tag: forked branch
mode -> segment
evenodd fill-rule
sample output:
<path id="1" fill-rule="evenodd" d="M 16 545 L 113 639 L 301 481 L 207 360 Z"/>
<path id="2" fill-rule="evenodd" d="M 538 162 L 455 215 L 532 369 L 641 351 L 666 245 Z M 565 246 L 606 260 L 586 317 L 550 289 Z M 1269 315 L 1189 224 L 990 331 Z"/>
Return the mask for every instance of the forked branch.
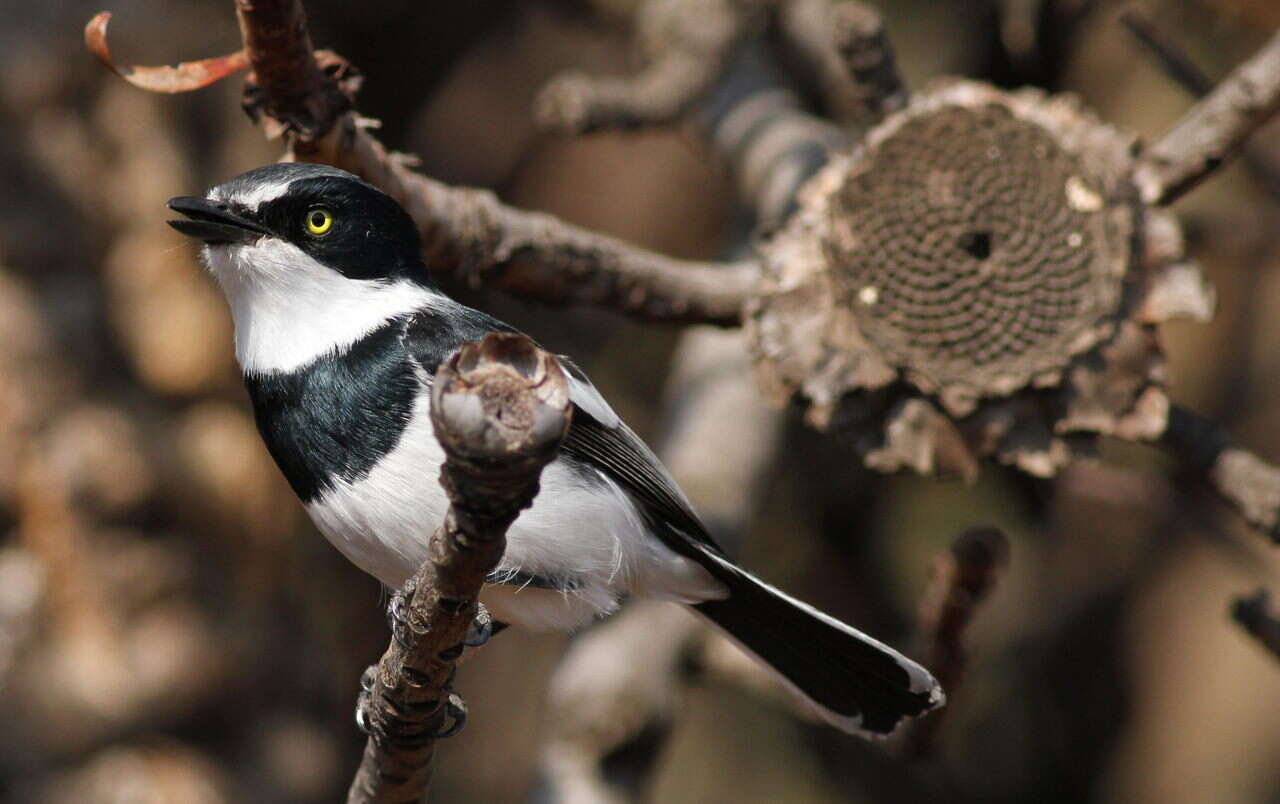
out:
<path id="1" fill-rule="evenodd" d="M 418 224 L 431 268 L 440 273 L 453 272 L 521 296 L 552 304 L 585 304 L 606 307 L 644 319 L 737 325 L 759 275 L 754 261 L 724 264 L 673 259 L 561 221 L 549 215 L 512 209 L 486 191 L 451 187 L 409 170 L 407 158 L 389 151 L 369 133 L 369 122 L 350 111 L 350 97 L 358 87 L 358 77 L 348 63 L 330 52 L 313 51 L 300 0 L 237 0 L 237 11 L 245 44 L 243 53 L 254 72 L 246 86 L 244 105 L 252 116 L 265 121 L 268 135 L 285 137 L 291 151 L 286 158 L 324 162 L 348 170 L 387 191 L 408 210 Z M 224 64 L 210 78 L 205 61 L 172 68 L 119 67 L 110 60 L 101 16 L 94 19 L 85 33 L 92 50 L 109 67 L 143 88 L 158 90 L 157 83 L 169 82 L 165 91 L 183 91 L 205 85 L 233 71 Z M 244 57 L 233 53 L 231 67 L 243 66 Z"/>

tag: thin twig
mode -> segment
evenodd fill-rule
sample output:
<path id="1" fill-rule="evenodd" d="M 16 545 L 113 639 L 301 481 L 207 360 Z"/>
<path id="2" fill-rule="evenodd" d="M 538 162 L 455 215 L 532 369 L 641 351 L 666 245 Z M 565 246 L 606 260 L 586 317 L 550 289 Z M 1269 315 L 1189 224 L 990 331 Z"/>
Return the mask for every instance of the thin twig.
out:
<path id="1" fill-rule="evenodd" d="M 1275 541 L 1280 542 L 1280 470 L 1252 453 L 1235 445 L 1222 425 L 1175 404 L 1170 409 L 1166 428 L 1160 439 L 1188 468 L 1202 475 L 1215 492 L 1237 509 L 1250 524 L 1266 533 Z"/>
<path id="2" fill-rule="evenodd" d="M 1264 589 L 1258 589 L 1253 595 L 1235 598 L 1231 607 L 1231 616 L 1245 631 L 1254 637 L 1276 658 L 1280 660 L 1280 614 L 1272 603 L 1269 592 Z"/>
<path id="3" fill-rule="evenodd" d="M 1134 178 L 1144 201 L 1149 204 L 1169 204 L 1217 169 L 1239 151 L 1247 137 L 1280 108 L 1280 34 L 1276 34 L 1267 44 L 1192 108 L 1148 150 L 1140 156 L 1135 167 Z"/>
<path id="4" fill-rule="evenodd" d="M 1120 21 L 1139 43 L 1145 46 L 1166 72 L 1196 98 L 1202 98 L 1214 89 L 1214 81 L 1187 54 L 1150 20 L 1134 9 L 1125 9 L 1120 16 Z M 1256 147 L 1244 145 L 1242 159 L 1251 173 L 1272 195 L 1280 197 L 1280 169 Z"/>
<path id="5" fill-rule="evenodd" d="M 1164 70 L 1176 81 L 1198 98 L 1210 93 L 1214 86 L 1212 79 L 1150 21 L 1136 9 L 1128 8 L 1122 11 L 1119 17 L 1120 21 L 1125 27 L 1156 59 Z"/>
<path id="6" fill-rule="evenodd" d="M 954 701 L 968 661 L 962 638 L 979 606 L 988 595 L 1009 559 L 1009 543 L 1003 532 L 994 526 L 968 529 L 955 538 L 949 550 L 936 557 L 929 584 L 921 600 L 919 615 L 921 637 L 925 645 L 924 661 Z M 935 738 L 948 707 L 936 711 L 912 724 L 906 740 L 908 753 L 916 758 L 932 753 Z"/>
<path id="7" fill-rule="evenodd" d="M 434 748 L 446 719 L 450 681 L 468 630 L 476 616 L 479 588 L 504 554 L 506 528 L 537 494 L 540 471 L 555 455 L 568 428 L 571 409 L 566 378 L 555 359 L 521 335 L 491 334 L 478 344 L 467 344 L 441 366 L 433 383 L 430 410 L 435 431 L 446 456 L 440 479 L 452 503 L 443 523 L 431 539 L 428 558 L 406 586 L 403 622 L 376 668 L 362 701 L 362 720 L 369 733 L 363 758 L 349 793 L 348 802 L 420 801 L 430 779 Z"/>

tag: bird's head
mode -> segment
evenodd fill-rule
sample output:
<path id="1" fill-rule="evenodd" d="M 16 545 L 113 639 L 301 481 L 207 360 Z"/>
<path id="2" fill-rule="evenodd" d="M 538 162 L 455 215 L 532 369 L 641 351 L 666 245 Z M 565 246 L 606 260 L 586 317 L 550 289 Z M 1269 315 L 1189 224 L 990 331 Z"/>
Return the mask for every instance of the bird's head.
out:
<path id="1" fill-rule="evenodd" d="M 419 235 L 411 218 L 392 198 L 353 175 L 331 167 L 302 163 L 279 163 L 251 170 L 211 189 L 204 198 L 180 197 L 168 201 L 168 207 L 186 217 L 169 223 L 180 232 L 202 241 L 205 261 L 227 297 L 235 325 L 237 358 L 246 374 L 260 374 L 293 370 L 326 354 L 338 353 L 385 323 L 444 299 L 430 284 L 421 256 Z"/>
<path id="2" fill-rule="evenodd" d="M 204 198 L 180 197 L 168 201 L 169 208 L 187 217 L 169 222 L 176 230 L 204 242 L 207 263 L 220 281 L 257 279 L 277 283 L 303 282 L 327 271 L 353 281 L 387 282 L 402 279 L 425 281 L 417 230 L 408 214 L 393 199 L 350 173 L 331 167 L 307 163 L 278 163 L 251 170 L 210 189 Z"/>

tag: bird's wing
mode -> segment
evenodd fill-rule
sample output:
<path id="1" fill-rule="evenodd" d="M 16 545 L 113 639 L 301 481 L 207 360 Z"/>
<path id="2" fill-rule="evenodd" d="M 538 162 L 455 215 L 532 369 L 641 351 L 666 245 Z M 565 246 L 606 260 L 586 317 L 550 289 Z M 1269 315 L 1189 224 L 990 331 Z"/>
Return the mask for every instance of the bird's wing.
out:
<path id="1" fill-rule="evenodd" d="M 579 405 L 574 410 L 571 429 L 562 445 L 562 453 L 595 467 L 629 494 L 648 523 L 668 547 L 680 554 L 702 563 L 706 561 L 705 552 L 697 547 L 708 548 L 717 555 L 722 554 L 694 512 L 689 502 L 666 469 L 642 440 L 621 421 L 614 428 L 606 427 Z"/>
<path id="2" fill-rule="evenodd" d="M 671 475 L 649 448 L 621 419 L 578 366 L 568 357 L 558 356 L 569 380 L 571 401 L 574 405 L 571 427 L 562 445 L 562 454 L 581 464 L 593 467 L 628 493 L 653 529 L 670 549 L 701 562 L 706 561 L 705 549 L 722 554 Z M 517 332 L 513 328 L 492 317 L 459 304 L 447 310 L 423 308 L 405 324 L 404 345 L 429 378 L 433 376 L 439 363 L 464 343 L 478 340 L 490 332 Z"/>

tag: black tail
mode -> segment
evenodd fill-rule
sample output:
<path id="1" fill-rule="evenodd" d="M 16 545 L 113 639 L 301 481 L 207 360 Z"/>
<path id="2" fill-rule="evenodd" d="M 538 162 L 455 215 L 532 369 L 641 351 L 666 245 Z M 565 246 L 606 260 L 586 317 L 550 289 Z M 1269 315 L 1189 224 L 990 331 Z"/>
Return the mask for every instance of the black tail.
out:
<path id="1" fill-rule="evenodd" d="M 699 603 L 693 607 L 743 647 L 772 668 L 791 687 L 810 702 L 825 720 L 846 732 L 878 736 L 889 735 L 904 717 L 918 716 L 944 703 L 944 695 L 938 683 L 924 668 L 889 647 L 754 578 L 725 561 L 715 575 L 730 587 L 729 598 Z"/>

